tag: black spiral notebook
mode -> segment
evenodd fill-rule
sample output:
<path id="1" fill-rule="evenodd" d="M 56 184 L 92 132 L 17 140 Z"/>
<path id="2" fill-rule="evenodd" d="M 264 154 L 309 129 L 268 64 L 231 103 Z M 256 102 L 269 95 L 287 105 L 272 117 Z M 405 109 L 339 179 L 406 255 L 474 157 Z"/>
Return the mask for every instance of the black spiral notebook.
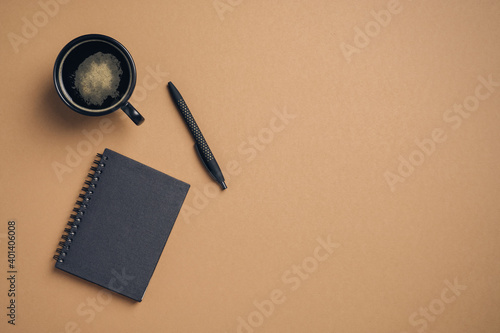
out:
<path id="1" fill-rule="evenodd" d="M 55 256 L 57 268 L 135 300 L 141 301 L 187 194 L 190 185 L 106 148 L 103 154 L 98 154 L 89 174 L 63 235 Z"/>

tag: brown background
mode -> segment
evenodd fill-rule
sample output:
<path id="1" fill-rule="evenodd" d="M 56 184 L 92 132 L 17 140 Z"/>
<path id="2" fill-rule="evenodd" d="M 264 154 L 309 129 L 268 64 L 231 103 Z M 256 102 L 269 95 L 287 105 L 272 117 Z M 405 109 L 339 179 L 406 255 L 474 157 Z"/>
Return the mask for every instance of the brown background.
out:
<path id="1" fill-rule="evenodd" d="M 442 118 L 446 111 L 475 93 L 479 75 L 500 82 L 500 3 L 496 1 L 400 1 L 399 11 L 380 31 L 372 30 L 368 45 L 347 59 L 342 52 L 342 42 L 355 47 L 356 28 L 378 28 L 370 11 L 386 10 L 389 1 L 193 1 L 71 1 L 51 8 L 54 15 L 49 17 L 37 1 L 2 0 L 0 7 L 2 88 L 0 92 L 2 154 L 0 208 L 0 327 L 2 332 L 238 332 L 239 318 L 254 320 L 255 328 L 240 328 L 240 332 L 418 332 L 499 332 L 500 326 L 499 204 L 500 90 L 496 90 L 455 130 Z M 108 147 L 193 185 L 141 304 L 116 295 L 104 299 L 98 287 L 54 269 L 53 253 L 94 155 Z M 73 38 L 88 33 L 103 33 L 121 41 L 134 57 L 138 71 L 138 83 L 132 101 L 147 120 L 138 128 L 120 112 L 101 118 L 84 117 L 71 111 L 58 99 L 52 84 L 52 67 L 59 50 Z M 164 87 L 172 79 L 186 99 L 228 179 L 228 191 L 218 192 L 193 151 L 192 140 Z M 17 326 L 7 325 L 7 243 L 5 237 L 8 219 L 17 220 Z M 383 174 L 398 172 L 399 158 L 419 157 L 415 140 L 430 139 L 435 128 L 442 129 L 447 139 L 392 191 Z M 282 291 L 282 301 L 267 318 L 259 314 L 254 303 L 269 300 L 274 289 Z M 101 119 L 111 119 L 114 128 L 90 148 L 84 132 L 98 129 Z M 319 239 L 328 240 L 340 244 L 322 263 L 312 259 Z M 85 152 L 59 179 L 52 165 L 66 163 L 67 149 L 78 149 Z M 294 115 L 277 133 L 268 131 L 276 112 Z M 293 266 L 305 264 L 311 272 L 305 280 L 289 280 Z M 415 312 L 431 306 L 437 314 L 430 320 Z M 446 285 L 455 281 L 467 288 L 454 294 Z M 23 31 L 23 26 L 36 20 L 38 31 Z M 14 47 L 8 37 L 26 38 L 25 43 Z M 249 151 L 255 136 L 259 150 Z M 225 6 L 219 14 L 214 5 Z M 162 72 L 154 78 L 149 72 Z"/>

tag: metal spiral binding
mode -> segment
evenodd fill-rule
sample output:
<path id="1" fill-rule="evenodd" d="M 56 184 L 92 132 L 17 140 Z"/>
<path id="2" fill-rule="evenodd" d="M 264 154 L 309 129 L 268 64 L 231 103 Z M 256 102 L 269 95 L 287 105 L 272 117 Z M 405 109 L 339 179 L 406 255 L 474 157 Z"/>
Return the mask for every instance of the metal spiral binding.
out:
<path id="1" fill-rule="evenodd" d="M 73 209 L 73 213 L 71 215 L 63 234 L 56 250 L 56 254 L 52 258 L 61 263 L 64 261 L 74 237 L 76 234 L 93 194 L 99 180 L 99 177 L 102 173 L 105 166 L 105 162 L 108 158 L 99 153 L 98 153 L 95 160 L 93 162 L 94 165 L 90 168 L 91 172 L 87 174 L 87 178 L 84 183 L 84 187 L 80 190 L 84 193 L 80 193 Z"/>

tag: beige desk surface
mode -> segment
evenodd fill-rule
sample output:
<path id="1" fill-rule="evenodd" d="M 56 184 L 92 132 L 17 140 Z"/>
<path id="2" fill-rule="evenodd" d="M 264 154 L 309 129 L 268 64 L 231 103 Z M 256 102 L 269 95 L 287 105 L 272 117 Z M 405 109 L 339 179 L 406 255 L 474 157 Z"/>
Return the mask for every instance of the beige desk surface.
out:
<path id="1" fill-rule="evenodd" d="M 171 1 L 25 1 L 3 0 L 0 6 L 0 51 L 2 87 L 0 91 L 1 146 L 0 243 L 0 332 L 374 332 L 389 333 L 438 332 L 498 332 L 500 328 L 500 173 L 500 5 L 499 1 L 384 1 L 243 1 L 239 0 Z M 141 304 L 114 294 L 110 297 L 97 286 L 55 270 L 52 256 L 94 155 L 108 147 L 193 185 Z M 69 110 L 56 95 L 52 80 L 53 63 L 60 49 L 73 38 L 88 33 L 108 34 L 123 43 L 135 58 L 139 80 L 131 101 L 147 119 L 141 127 L 136 126 L 120 112 L 96 118 L 82 116 Z M 193 151 L 193 142 L 164 85 L 173 80 L 185 98 L 228 178 L 228 191 L 218 191 Z M 8 324 L 7 230 L 9 220 L 16 220 L 16 326 Z"/>

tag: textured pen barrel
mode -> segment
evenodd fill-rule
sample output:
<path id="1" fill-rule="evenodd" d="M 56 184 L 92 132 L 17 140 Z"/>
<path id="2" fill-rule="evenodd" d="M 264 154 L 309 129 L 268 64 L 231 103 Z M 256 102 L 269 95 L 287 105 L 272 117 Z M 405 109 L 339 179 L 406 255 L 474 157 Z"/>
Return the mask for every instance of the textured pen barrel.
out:
<path id="1" fill-rule="evenodd" d="M 215 159 L 205 139 L 193 117 L 191 113 L 184 100 L 182 99 L 177 100 L 177 104 L 178 108 L 181 113 L 195 140 L 198 149 L 200 154 L 205 160 L 207 162 Z"/>

